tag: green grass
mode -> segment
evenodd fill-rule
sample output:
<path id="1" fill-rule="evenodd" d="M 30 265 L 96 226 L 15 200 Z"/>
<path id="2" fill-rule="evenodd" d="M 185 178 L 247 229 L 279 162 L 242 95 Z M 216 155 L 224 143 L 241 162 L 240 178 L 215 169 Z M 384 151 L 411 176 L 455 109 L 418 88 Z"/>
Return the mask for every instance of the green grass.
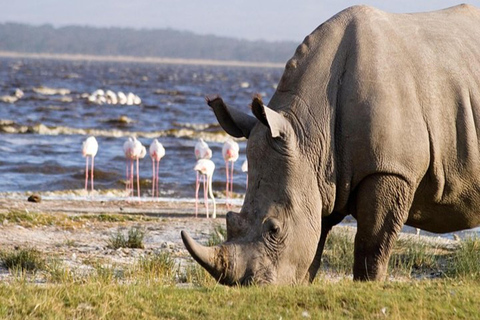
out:
<path id="1" fill-rule="evenodd" d="M 0 251 L 0 260 L 3 266 L 10 270 L 14 270 L 24 272 L 33 272 L 45 269 L 45 260 L 42 255 L 39 251 L 33 248 L 23 248 L 16 250 L 8 250 Z"/>
<path id="2" fill-rule="evenodd" d="M 111 213 L 111 214 L 102 213 L 100 214 L 85 214 L 73 216 L 68 217 L 73 221 L 78 221 L 82 222 L 86 221 L 99 222 L 118 222 L 141 221 L 150 221 L 153 219 L 140 215 L 115 214 Z"/>
<path id="3" fill-rule="evenodd" d="M 325 244 L 321 268 L 328 271 L 343 275 L 352 273 L 354 257 L 353 251 L 354 253 L 353 234 L 346 232 L 331 232 L 329 235 Z"/>
<path id="4" fill-rule="evenodd" d="M 12 224 L 17 224 L 28 228 L 42 226 L 55 226 L 66 229 L 70 229 L 76 227 L 83 226 L 88 222 L 113 223 L 118 223 L 136 221 L 150 221 L 154 219 L 140 215 L 117 214 L 113 213 L 89 214 L 74 215 L 70 216 L 63 213 L 57 213 L 31 212 L 27 210 L 11 210 L 5 213 L 0 213 L 0 221 L 5 221 Z"/>
<path id="5" fill-rule="evenodd" d="M 143 279 L 155 279 L 156 281 L 160 281 L 167 284 L 175 283 L 177 274 L 180 271 L 175 261 L 169 253 L 161 252 L 145 257 L 141 258 L 138 263 L 133 272 L 132 277 L 137 278 L 139 274 Z"/>
<path id="6" fill-rule="evenodd" d="M 477 319 L 480 311 L 480 299 L 479 282 L 471 281 L 462 282 L 443 280 L 414 282 L 362 283 L 343 280 L 339 282 L 322 281 L 313 286 L 280 286 L 240 288 L 231 288 L 213 285 L 208 287 L 187 289 L 170 286 L 160 286 L 156 283 L 141 281 L 129 283 L 94 281 L 78 284 L 63 283 L 58 285 L 42 286 L 28 284 L 24 282 L 10 284 L 0 284 L 0 318 L 24 319 L 29 318 L 59 319 L 70 318 L 93 319 L 153 319 L 157 318 L 166 319 L 299 319 L 305 318 L 318 319 L 374 319 L 379 318 L 402 319 Z"/>
<path id="7" fill-rule="evenodd" d="M 449 256 L 449 259 L 446 272 L 449 277 L 465 278 L 469 279 L 473 279 L 480 280 L 480 238 L 476 237 L 468 238 L 462 241 L 460 246 L 453 254 Z"/>
<path id="8" fill-rule="evenodd" d="M 57 216 L 50 214 L 43 214 L 36 212 L 31 212 L 25 209 L 26 210 L 11 210 L 5 213 L 0 213 L 0 221 L 5 221 L 9 223 L 18 224 L 24 227 L 30 227 L 44 225 L 56 225 L 66 216 L 62 215 Z"/>
<path id="9" fill-rule="evenodd" d="M 9 269 L 13 276 L 7 281 L 0 282 L 0 319 L 69 319 L 73 318 L 90 319 L 208 319 L 375 319 L 379 318 L 400 319 L 478 319 L 480 314 L 480 238 L 471 238 L 460 242 L 458 248 L 451 251 L 411 239 L 398 241 L 393 251 L 389 267 L 389 274 L 402 276 L 400 281 L 361 283 L 349 280 L 353 264 L 353 236 L 347 233 L 335 232 L 330 235 L 325 247 L 322 269 L 313 285 L 285 286 L 255 286 L 247 288 L 219 286 L 207 272 L 192 260 L 175 260 L 175 253 L 161 252 L 144 256 L 131 265 L 111 265 L 92 256 L 88 274 L 80 273 L 57 259 L 45 256 L 34 248 L 0 251 L 0 262 Z M 143 245 L 144 229 L 133 227 L 112 234 L 111 241 L 122 241 L 124 247 Z M 215 227 L 208 240 L 208 245 L 215 245 L 222 241 L 225 231 L 222 227 Z M 440 278 L 419 281 L 416 275 L 439 271 Z M 32 217 L 18 212 L 11 216 L 26 221 Z M 325 272 L 340 276 L 333 281 Z M 35 277 L 28 275 L 32 271 Z"/>
<path id="10" fill-rule="evenodd" d="M 399 240 L 395 245 L 389 261 L 389 274 L 396 276 L 413 277 L 424 274 L 438 273 L 442 274 L 445 268 L 446 260 L 451 259 L 451 253 L 445 252 L 446 250 L 437 247 L 417 240 L 413 238 L 407 238 L 404 240 Z M 336 232 L 330 234 L 326 241 L 324 253 L 322 259 L 322 269 L 331 273 L 343 275 L 348 275 L 352 273 L 354 258 L 354 243 L 353 234 L 346 232 Z M 469 252 L 465 257 L 471 257 L 472 252 Z"/>
<path id="11" fill-rule="evenodd" d="M 123 318 L 164 319 L 224 318 L 233 319 L 375 319 L 379 318 L 402 319 L 474 319 L 479 317 L 480 311 L 480 275 L 479 271 L 480 239 L 466 239 L 455 251 L 441 254 L 440 260 L 434 253 L 438 248 L 408 240 L 399 242 L 396 246 L 390 272 L 411 272 L 419 268 L 436 268 L 441 260 L 448 271 L 444 277 L 431 280 L 410 280 L 367 283 L 354 282 L 343 276 L 333 282 L 321 272 L 314 284 L 294 286 L 255 286 L 247 288 L 219 286 L 199 264 L 185 264 L 182 269 L 171 253 L 162 252 L 140 258 L 134 265 L 106 265 L 99 262 L 92 264 L 93 271 L 87 275 L 79 276 L 58 260 L 49 260 L 41 267 L 36 267 L 47 281 L 47 285 L 39 285 L 20 273 L 15 274 L 12 281 L 0 283 L 0 318 L 24 319 L 29 318 L 58 319 L 74 318 L 91 319 L 119 319 Z M 341 256 L 347 254 L 352 243 L 351 235 L 337 234 L 330 239 L 326 248 L 330 271 L 342 274 L 350 274 L 351 267 L 332 258 L 334 253 Z M 192 284 L 186 287 L 177 284 Z M 335 260 L 339 269 L 335 269 Z"/>
<path id="12" fill-rule="evenodd" d="M 126 236 L 123 231 L 119 230 L 115 233 L 110 236 L 108 243 L 108 247 L 113 249 L 124 248 L 138 248 L 143 249 L 144 247 L 143 241 L 145 234 L 144 229 L 139 227 L 131 227 L 128 231 Z"/>
<path id="13" fill-rule="evenodd" d="M 206 244 L 208 246 L 214 246 L 222 243 L 226 240 L 227 236 L 226 229 L 222 227 L 224 226 L 219 225 L 215 226 L 213 230 L 210 234 Z"/>

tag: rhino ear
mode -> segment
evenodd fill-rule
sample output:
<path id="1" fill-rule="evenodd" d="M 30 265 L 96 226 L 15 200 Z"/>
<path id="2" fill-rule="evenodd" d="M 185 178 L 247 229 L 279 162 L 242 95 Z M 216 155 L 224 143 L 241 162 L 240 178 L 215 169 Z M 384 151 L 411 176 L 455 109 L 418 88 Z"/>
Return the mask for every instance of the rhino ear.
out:
<path id="1" fill-rule="evenodd" d="M 206 101 L 208 105 L 212 108 L 219 123 L 226 132 L 230 135 L 238 138 L 243 137 L 248 138 L 252 129 L 258 121 L 255 118 L 247 114 L 233 109 L 228 107 L 219 96 L 212 99 L 206 97 Z"/>
<path id="2" fill-rule="evenodd" d="M 271 134 L 273 138 L 279 137 L 281 134 L 286 132 L 287 128 L 290 124 L 286 118 L 283 115 L 264 105 L 260 96 L 255 96 L 252 102 L 252 111 L 255 116 L 261 123 L 270 128 Z"/>

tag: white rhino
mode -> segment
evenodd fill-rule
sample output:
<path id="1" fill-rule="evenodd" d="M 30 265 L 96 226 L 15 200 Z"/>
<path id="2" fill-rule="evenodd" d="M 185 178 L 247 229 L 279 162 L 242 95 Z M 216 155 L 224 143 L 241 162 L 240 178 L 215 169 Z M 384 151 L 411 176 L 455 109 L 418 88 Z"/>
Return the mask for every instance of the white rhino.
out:
<path id="1" fill-rule="evenodd" d="M 288 63 L 277 89 L 267 108 L 257 96 L 252 103 L 253 117 L 227 107 L 220 98 L 207 100 L 223 128 L 232 136 L 248 138 L 247 148 L 249 185 L 241 213 L 227 213 L 227 242 L 215 247 L 203 247 L 182 231 L 183 241 L 192 256 L 222 284 L 277 283 L 297 283 L 313 279 L 318 270 L 325 241 L 329 231 L 347 215 L 352 215 L 357 221 L 353 273 L 355 281 L 384 279 L 392 247 L 404 224 L 432 232 L 441 233 L 475 227 L 480 224 L 480 11 L 473 6 L 461 5 L 440 11 L 414 14 L 391 14 L 366 6 L 355 6 L 342 11 L 320 26 L 304 40 Z"/>

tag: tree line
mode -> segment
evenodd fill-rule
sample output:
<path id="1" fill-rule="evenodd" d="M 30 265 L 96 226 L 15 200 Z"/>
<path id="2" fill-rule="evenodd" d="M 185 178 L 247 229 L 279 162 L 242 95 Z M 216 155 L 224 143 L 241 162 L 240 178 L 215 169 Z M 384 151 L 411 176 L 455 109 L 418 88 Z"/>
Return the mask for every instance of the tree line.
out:
<path id="1" fill-rule="evenodd" d="M 253 41 L 207 35 L 198 35 L 190 32 L 167 29 L 136 29 L 111 27 L 113 28 L 100 28 L 84 26 L 69 26 L 56 28 L 51 25 L 32 26 L 27 24 L 13 23 L 1 23 L 0 28 L 0 50 L 27 53 L 41 53 L 134 56 L 139 57 L 152 57 L 196 59 L 230 60 L 256 62 L 271 62 L 284 63 L 292 56 L 298 43 L 284 41 L 280 42 Z"/>

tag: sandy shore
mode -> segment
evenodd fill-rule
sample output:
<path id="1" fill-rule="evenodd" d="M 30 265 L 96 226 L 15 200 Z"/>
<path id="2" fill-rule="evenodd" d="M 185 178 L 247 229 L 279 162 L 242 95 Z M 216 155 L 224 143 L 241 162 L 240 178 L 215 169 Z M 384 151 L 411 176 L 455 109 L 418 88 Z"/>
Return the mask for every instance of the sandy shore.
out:
<path id="1" fill-rule="evenodd" d="M 119 62 L 131 62 L 142 63 L 165 64 L 188 65 L 220 66 L 237 67 L 281 68 L 284 68 L 285 63 L 261 62 L 233 61 L 221 60 L 193 59 L 170 58 L 158 57 L 146 57 L 124 56 L 95 55 L 77 54 L 40 53 L 11 52 L 9 51 L 0 51 L 0 57 L 13 58 L 45 59 L 56 60 L 81 61 L 96 61 Z"/>
<path id="2" fill-rule="evenodd" d="M 39 203 L 28 202 L 27 197 L 19 198 L 0 197 L 0 214 L 7 216 L 9 212 L 32 213 L 60 219 L 60 223 L 50 225 L 38 224 L 34 222 L 25 224 L 3 219 L 0 223 L 0 248 L 4 250 L 16 248 L 34 248 L 48 256 L 55 256 L 67 266 L 76 270 L 86 270 L 91 269 L 91 264 L 95 262 L 108 265 L 131 264 L 143 256 L 157 252 L 166 251 L 170 253 L 180 262 L 190 260 L 189 256 L 183 245 L 180 235 L 181 230 L 186 230 L 196 240 L 205 244 L 216 226 L 225 226 L 225 219 L 226 207 L 222 203 L 217 206 L 217 219 L 206 219 L 203 206 L 199 211 L 199 215 L 196 219 L 194 203 L 187 202 L 157 201 L 135 201 L 115 200 L 107 201 L 85 200 L 43 200 Z M 145 232 L 144 249 L 119 249 L 115 250 L 108 247 L 109 240 L 113 235 L 121 230 L 125 231 L 134 226 L 142 228 Z M 110 215 L 116 217 L 128 217 L 132 220 L 120 221 L 100 221 L 88 218 L 88 216 Z M 0 268 L 0 279 L 9 278 L 8 270 Z M 80 223 L 76 222 L 75 217 L 81 218 Z"/>
<path id="3" fill-rule="evenodd" d="M 176 259 L 178 263 L 185 266 L 193 261 L 184 247 L 180 235 L 181 230 L 186 230 L 195 239 L 201 243 L 206 243 L 217 226 L 225 227 L 225 215 L 227 211 L 225 205 L 221 203 L 217 205 L 217 219 L 206 219 L 203 206 L 196 219 L 194 202 L 184 201 L 168 201 L 143 199 L 139 201 L 118 199 L 105 201 L 92 199 L 77 200 L 67 199 L 44 199 L 39 203 L 27 202 L 27 196 L 0 195 L 0 215 L 5 218 L 0 223 L 0 246 L 1 250 L 17 248 L 34 248 L 43 253 L 48 257 L 54 257 L 72 270 L 79 272 L 87 272 L 93 269 L 92 265 L 99 264 L 110 266 L 132 264 L 141 257 L 158 252 L 168 252 Z M 107 245 L 113 234 L 127 230 L 132 227 L 141 227 L 145 232 L 144 249 L 112 249 Z M 453 240 L 408 234 L 402 234 L 400 238 L 411 237 L 446 248 L 453 248 L 457 244 Z M 13 212 L 20 214 L 33 214 L 39 220 L 26 223 L 8 220 L 8 215 Z M 336 226 L 333 232 L 348 232 L 353 236 L 356 228 L 349 226 Z M 5 268 L 0 268 L 0 280 L 7 280 L 12 277 Z M 52 224 L 39 221 L 42 216 L 56 221 Z M 99 216 L 117 217 L 117 221 L 106 219 L 98 219 Z M 233 209 L 238 212 L 241 208 L 237 206 Z"/>

